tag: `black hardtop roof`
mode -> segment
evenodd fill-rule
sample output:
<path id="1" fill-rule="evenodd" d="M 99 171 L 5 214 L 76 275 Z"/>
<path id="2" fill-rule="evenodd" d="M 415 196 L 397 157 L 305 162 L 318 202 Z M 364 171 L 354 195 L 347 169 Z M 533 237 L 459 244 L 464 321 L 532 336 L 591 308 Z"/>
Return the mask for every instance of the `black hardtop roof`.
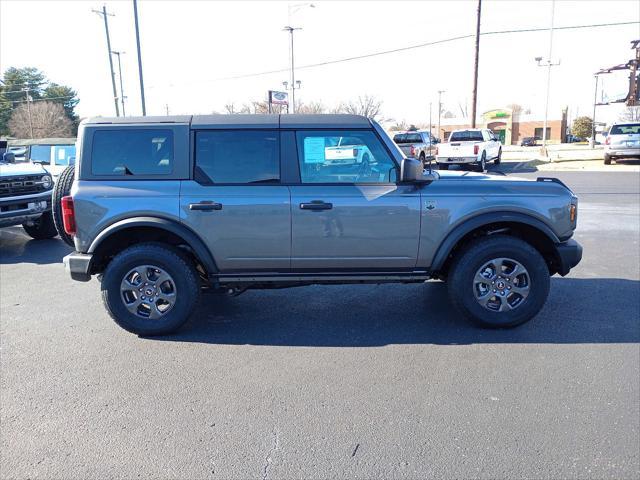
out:
<path id="1" fill-rule="evenodd" d="M 370 128 L 369 118 L 359 115 L 341 114 L 215 114 L 213 115 L 197 115 L 126 117 L 95 117 L 84 120 L 83 125 L 98 125 L 111 124 L 118 125 L 131 124 L 142 125 L 147 124 L 151 125 L 170 124 L 189 124 L 192 128 L 205 129 L 250 128 L 330 128 L 334 127 L 345 128 Z"/>

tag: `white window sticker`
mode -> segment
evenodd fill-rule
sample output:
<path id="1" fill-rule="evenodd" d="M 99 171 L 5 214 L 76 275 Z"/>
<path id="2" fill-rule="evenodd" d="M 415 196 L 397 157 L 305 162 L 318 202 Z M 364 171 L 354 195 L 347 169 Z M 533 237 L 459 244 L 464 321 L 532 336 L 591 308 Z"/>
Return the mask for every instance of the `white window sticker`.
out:
<path id="1" fill-rule="evenodd" d="M 310 164 L 323 163 L 325 162 L 325 137 L 305 137 L 304 142 L 304 163 Z"/>

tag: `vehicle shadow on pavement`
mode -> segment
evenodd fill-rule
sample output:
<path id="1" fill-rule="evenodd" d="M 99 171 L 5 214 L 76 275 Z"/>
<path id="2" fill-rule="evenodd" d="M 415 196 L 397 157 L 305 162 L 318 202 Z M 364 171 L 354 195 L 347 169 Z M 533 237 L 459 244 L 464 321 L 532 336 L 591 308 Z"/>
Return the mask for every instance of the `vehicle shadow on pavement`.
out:
<path id="1" fill-rule="evenodd" d="M 16 264 L 21 263 L 50 264 L 61 263 L 64 256 L 71 252 L 73 248 L 66 245 L 63 241 L 56 237 L 52 239 L 40 240 L 36 240 L 32 239 L 25 234 L 19 226 L 14 228 L 0 229 L 0 264 Z"/>
<path id="2" fill-rule="evenodd" d="M 593 279 L 553 278 L 549 300 L 538 316 L 523 326 L 509 330 L 485 330 L 469 324 L 454 311 L 447 300 L 446 286 L 440 282 L 412 285 L 311 286 L 284 290 L 248 291 L 237 298 L 205 295 L 189 321 L 178 334 L 153 338 L 157 341 L 195 342 L 215 344 L 326 347 L 366 347 L 399 344 L 424 344 L 453 345 L 509 343 L 627 343 L 640 341 L 640 281 L 620 279 Z"/>

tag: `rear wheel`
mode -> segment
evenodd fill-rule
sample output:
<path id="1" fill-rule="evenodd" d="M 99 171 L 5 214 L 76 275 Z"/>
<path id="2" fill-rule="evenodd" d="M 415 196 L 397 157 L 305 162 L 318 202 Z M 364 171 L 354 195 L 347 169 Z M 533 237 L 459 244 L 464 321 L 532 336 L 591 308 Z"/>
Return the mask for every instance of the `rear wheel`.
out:
<path id="1" fill-rule="evenodd" d="M 23 228 L 29 236 L 35 239 L 49 239 L 55 237 L 57 233 L 53 220 L 51 212 L 46 212 L 31 224 L 22 224 Z"/>
<path id="2" fill-rule="evenodd" d="M 610 165 L 612 160 L 610 156 L 607 154 L 605 154 L 604 157 L 604 164 L 606 165 Z"/>
<path id="3" fill-rule="evenodd" d="M 73 237 L 66 233 L 63 225 L 61 199 L 65 196 L 69 196 L 74 179 L 75 168 L 74 165 L 70 165 L 65 168 L 56 181 L 53 192 L 52 201 L 52 208 L 53 220 L 56 229 L 61 239 L 70 246 L 74 246 Z"/>
<path id="4" fill-rule="evenodd" d="M 422 152 L 419 157 L 419 160 L 422 164 L 425 169 L 426 167 L 426 158 L 424 152 Z"/>
<path id="5" fill-rule="evenodd" d="M 550 282 L 549 271 L 545 261 L 538 251 L 522 240 L 504 235 L 497 235 L 478 239 L 469 244 L 453 262 L 448 277 L 448 292 L 450 301 L 457 310 L 476 324 L 490 328 L 504 328 L 513 327 L 527 322 L 539 312 L 548 297 Z"/>
<path id="6" fill-rule="evenodd" d="M 136 334 L 149 336 L 167 334 L 175 331 L 185 323 L 195 306 L 199 293 L 199 286 L 197 272 L 193 264 L 177 250 L 167 245 L 152 243 L 144 243 L 127 248 L 116 256 L 109 264 L 105 270 L 101 285 L 103 301 L 106 309 L 117 324 L 126 330 Z"/>
<path id="7" fill-rule="evenodd" d="M 477 171 L 482 172 L 484 172 L 486 169 L 486 153 L 484 150 L 481 157 L 481 160 L 479 164 L 477 164 Z"/>

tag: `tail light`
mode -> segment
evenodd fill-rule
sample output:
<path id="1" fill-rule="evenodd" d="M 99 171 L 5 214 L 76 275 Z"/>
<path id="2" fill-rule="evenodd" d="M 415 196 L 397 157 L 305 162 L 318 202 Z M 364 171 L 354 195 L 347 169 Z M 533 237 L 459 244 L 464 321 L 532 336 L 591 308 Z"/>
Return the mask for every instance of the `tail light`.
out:
<path id="1" fill-rule="evenodd" d="M 353 150 L 353 157 L 357 157 L 358 155 L 358 150 L 359 149 L 355 148 Z"/>
<path id="2" fill-rule="evenodd" d="M 610 145 L 610 137 L 607 137 L 605 141 L 605 145 Z"/>
<path id="3" fill-rule="evenodd" d="M 438 151 L 439 151 L 437 146 L 436 145 L 435 151 L 435 155 L 438 155 Z"/>
<path id="4" fill-rule="evenodd" d="M 480 145 L 476 144 L 474 146 L 474 154 L 477 155 L 479 151 L 479 146 Z"/>
<path id="5" fill-rule="evenodd" d="M 66 196 L 61 199 L 62 215 L 64 229 L 66 233 L 72 236 L 76 235 L 76 227 L 74 205 L 72 196 Z"/>
<path id="6" fill-rule="evenodd" d="M 415 148 L 412 144 L 410 147 L 410 155 L 413 156 L 415 155 Z"/>

